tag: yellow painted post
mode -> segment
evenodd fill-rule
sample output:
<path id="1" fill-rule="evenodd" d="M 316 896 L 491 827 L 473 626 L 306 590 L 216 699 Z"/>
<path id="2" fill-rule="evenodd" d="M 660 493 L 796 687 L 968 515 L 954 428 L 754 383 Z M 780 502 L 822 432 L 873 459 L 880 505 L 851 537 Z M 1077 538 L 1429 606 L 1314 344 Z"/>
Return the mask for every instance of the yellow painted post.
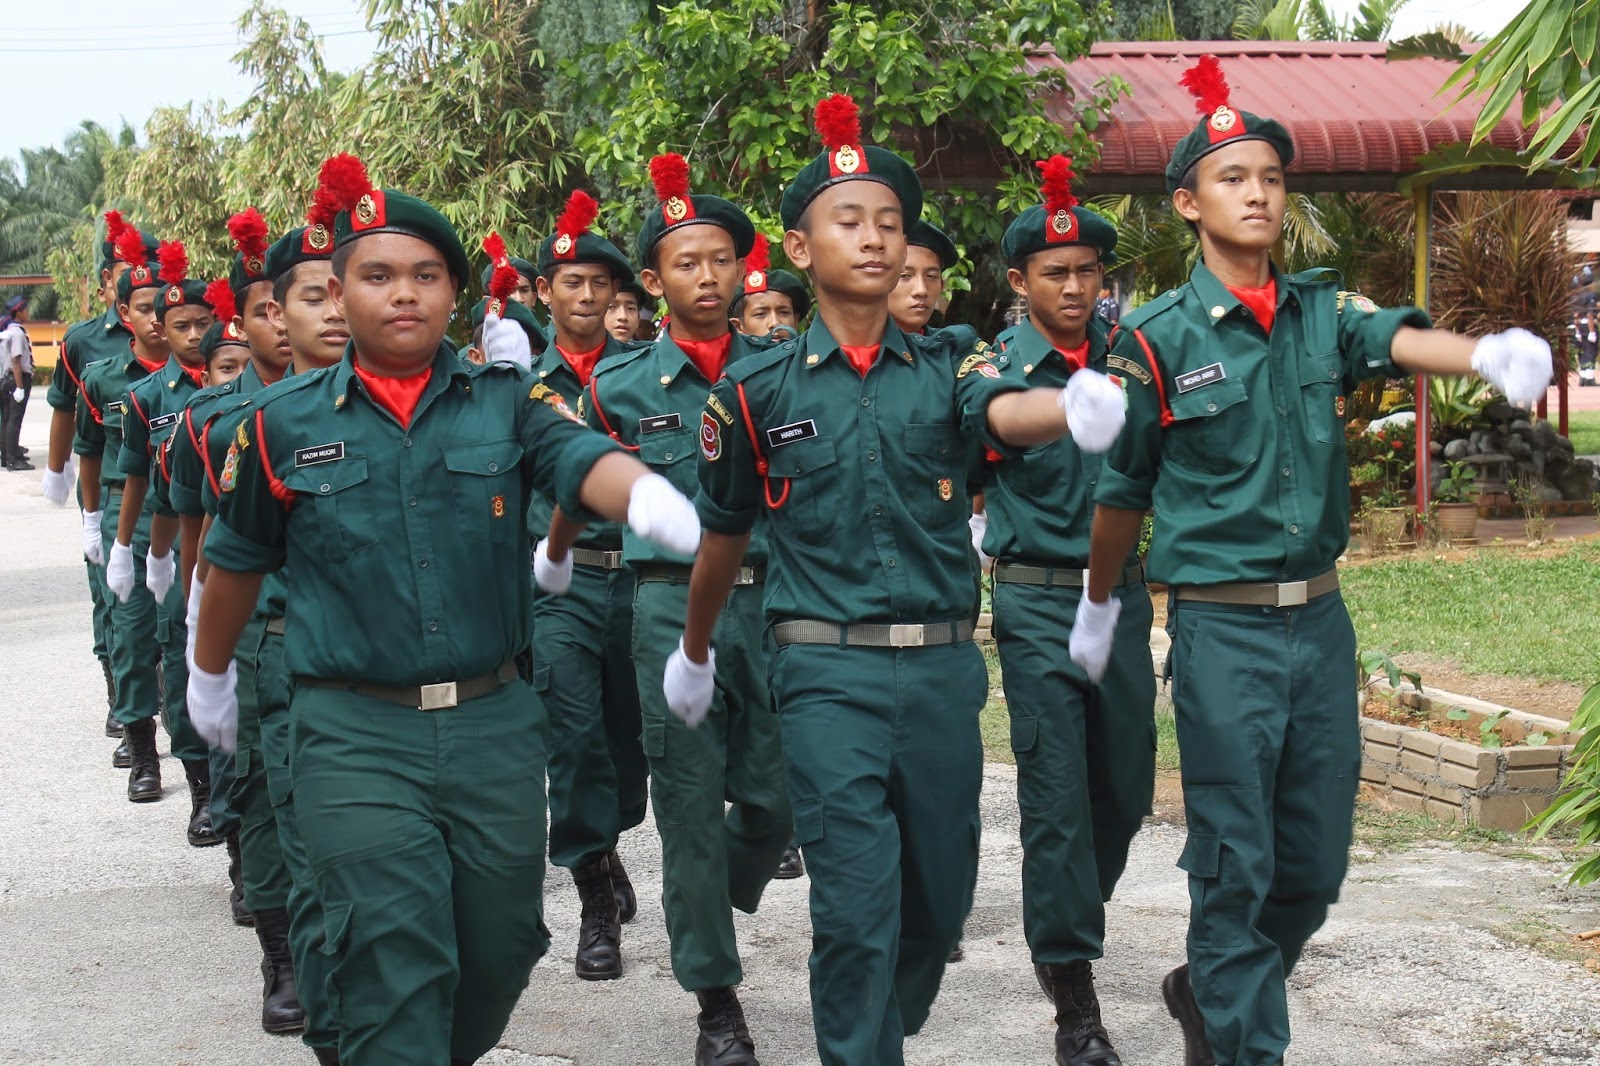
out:
<path id="1" fill-rule="evenodd" d="M 1429 509 L 1431 493 L 1431 455 L 1429 450 L 1431 417 L 1427 374 L 1418 374 L 1415 379 L 1416 487 L 1416 507 L 1418 515 L 1425 515 Z M 1414 304 L 1426 312 L 1429 302 L 1429 272 L 1432 210 L 1433 206 L 1431 186 L 1420 182 L 1414 190 L 1415 216 L 1414 262 Z"/>

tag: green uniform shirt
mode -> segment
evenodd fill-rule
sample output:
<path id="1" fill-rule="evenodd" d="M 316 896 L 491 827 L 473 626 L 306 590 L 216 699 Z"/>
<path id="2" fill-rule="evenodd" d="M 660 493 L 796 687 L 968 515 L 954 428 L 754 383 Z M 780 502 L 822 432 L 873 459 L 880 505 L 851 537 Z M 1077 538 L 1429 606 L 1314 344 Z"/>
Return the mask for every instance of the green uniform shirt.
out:
<path id="1" fill-rule="evenodd" d="M 123 439 L 116 463 L 124 475 L 142 477 L 154 481 L 159 474 L 151 470 L 161 447 L 174 434 L 186 403 L 201 389 L 175 356 L 169 356 L 169 360 L 159 373 L 149 375 L 132 385 L 123 398 Z"/>
<path id="2" fill-rule="evenodd" d="M 104 485 L 122 485 L 125 477 L 118 464 L 124 433 L 123 417 L 126 395 L 130 387 L 151 374 L 137 358 L 130 345 L 125 345 L 120 356 L 104 360 L 90 367 L 83 378 L 76 412 L 75 453 L 85 456 L 99 456 L 102 460 L 100 481 Z"/>
<path id="3" fill-rule="evenodd" d="M 697 491 L 698 477 L 695 461 L 701 419 L 712 386 L 665 330 L 654 344 L 609 358 L 599 366 L 578 406 L 590 427 L 605 432 L 692 499 Z M 676 554 L 623 528 L 624 557 L 628 564 L 691 564 L 693 557 Z M 725 367 L 730 367 L 768 347 L 765 343 L 734 332 Z M 750 565 L 764 565 L 768 557 L 764 537 L 757 532 L 744 556 Z"/>
<path id="4" fill-rule="evenodd" d="M 47 393 L 47 401 L 52 408 L 70 413 L 75 412 L 85 372 L 96 363 L 120 356 L 129 351 L 133 336 L 123 323 L 114 308 L 108 308 L 101 316 L 73 325 L 64 336 L 57 365 Z"/>
<path id="5" fill-rule="evenodd" d="M 531 492 L 540 491 L 576 513 L 580 486 L 595 462 L 617 445 L 579 424 L 527 372 L 505 362 L 469 369 L 448 345 L 439 346 L 429 380 L 407 428 L 374 402 L 355 373 L 350 350 L 341 363 L 279 383 L 256 396 L 252 416 L 237 426 L 219 481 L 222 502 L 203 549 L 213 564 L 232 571 L 266 573 L 288 565 L 286 668 L 295 675 L 412 686 L 484 675 L 530 646 L 533 583 L 526 577 L 530 546 L 523 518 Z"/>
<path id="6" fill-rule="evenodd" d="M 544 352 L 533 357 L 531 369 L 536 378 L 571 410 L 576 412 L 586 388 L 552 341 Z M 577 539 L 574 546 L 591 550 L 614 551 L 622 549 L 622 532 L 618 523 L 591 521 Z M 556 501 L 546 494 L 535 492 L 530 501 L 527 513 L 527 525 L 536 540 L 547 536 Z M 595 370 L 614 356 L 629 352 L 632 348 L 617 341 L 608 334 Z M 569 516 L 581 520 L 586 514 L 569 512 Z"/>
<path id="7" fill-rule="evenodd" d="M 1417 308 L 1378 309 L 1364 296 L 1341 291 L 1336 274 L 1320 270 L 1285 276 L 1276 269 L 1277 305 L 1270 339 L 1247 310 L 1201 262 L 1188 282 L 1125 315 L 1113 341 L 1107 368 L 1125 381 L 1129 400 L 1128 422 L 1107 456 L 1096 491 L 1095 502 L 1132 511 L 1154 507 L 1156 523 L 1146 566 L 1152 580 L 1174 585 L 1303 580 L 1330 569 L 1348 544 L 1349 498 L 1343 415 L 1344 399 L 1361 378 L 1404 375 L 1390 359 L 1393 336 L 1402 326 L 1430 327 L 1428 316 Z M 1150 345 L 1148 355 L 1135 332 Z"/>
<path id="8" fill-rule="evenodd" d="M 864 378 L 855 371 L 819 317 L 799 339 L 739 361 L 714 387 L 702 416 L 697 507 L 705 528 L 732 536 L 750 532 L 763 508 L 769 510 L 766 609 L 769 620 L 814 619 L 838 623 L 936 622 L 966 618 L 975 607 L 964 483 L 971 452 L 982 443 L 1009 452 L 987 429 L 987 407 L 996 395 L 1022 386 L 1003 379 L 970 329 L 945 329 L 928 336 L 906 336 L 890 321 L 879 356 Z"/>
<path id="9" fill-rule="evenodd" d="M 170 505 L 179 516 L 200 517 L 215 513 L 215 479 L 221 468 L 220 457 L 216 465 L 209 465 L 206 444 L 208 431 L 219 414 L 242 405 L 243 401 L 265 387 L 252 361 L 239 377 L 231 381 L 199 390 L 188 399 L 177 428 L 167 447 L 167 489 Z M 221 439 L 224 454 L 232 431 L 231 425 Z"/>

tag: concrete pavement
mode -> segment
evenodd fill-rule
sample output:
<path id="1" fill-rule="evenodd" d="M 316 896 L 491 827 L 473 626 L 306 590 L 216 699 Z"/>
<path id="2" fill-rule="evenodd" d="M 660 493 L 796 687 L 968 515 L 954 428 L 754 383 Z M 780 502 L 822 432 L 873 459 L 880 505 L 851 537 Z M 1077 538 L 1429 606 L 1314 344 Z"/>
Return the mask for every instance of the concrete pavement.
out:
<path id="1" fill-rule="evenodd" d="M 180 767 L 166 758 L 164 802 L 134 806 L 124 799 L 125 772 L 111 769 L 101 677 L 93 658 L 76 510 L 48 506 L 34 472 L 0 474 L 0 715 L 0 769 L 8 782 L 0 828 L 0 1062 L 117 1066 L 272 1066 L 313 1061 L 297 1041 L 260 1032 L 256 938 L 228 921 L 224 849 L 193 850 L 182 837 L 188 807 Z M 1438 847 L 1366 858 L 1354 865 L 1345 898 L 1291 980 L 1295 1066 L 1600 1064 L 1600 976 L 1529 946 L 1558 932 L 1600 927 L 1600 893 L 1567 890 L 1547 852 L 1499 854 Z M 671 979 L 661 912 L 658 843 L 650 822 L 626 836 L 621 850 L 640 892 L 640 913 L 625 933 L 626 977 L 611 983 L 582 983 L 570 972 L 579 909 L 569 875 L 553 869 L 548 877 L 546 919 L 555 936 L 502 1042 L 484 1066 L 684 1064 L 692 1063 L 694 1003 Z M 1052 1012 L 1034 982 L 1022 933 L 1013 770 L 993 764 L 985 779 L 982 871 L 963 962 L 951 967 L 927 1029 L 907 1044 L 908 1063 L 977 1066 L 1051 1062 Z M 1158 980 L 1181 959 L 1188 900 L 1183 875 L 1173 867 L 1184 838 L 1179 826 L 1153 822 L 1140 837 L 1109 917 L 1108 958 L 1096 966 L 1106 1020 L 1129 1066 L 1181 1063 L 1177 1032 L 1159 1001 Z M 759 915 L 736 918 L 747 971 L 742 997 L 766 1066 L 814 1064 L 806 986 L 806 881 L 774 883 Z M 33 399 L 23 437 L 42 468 L 47 409 L 40 389 Z"/>

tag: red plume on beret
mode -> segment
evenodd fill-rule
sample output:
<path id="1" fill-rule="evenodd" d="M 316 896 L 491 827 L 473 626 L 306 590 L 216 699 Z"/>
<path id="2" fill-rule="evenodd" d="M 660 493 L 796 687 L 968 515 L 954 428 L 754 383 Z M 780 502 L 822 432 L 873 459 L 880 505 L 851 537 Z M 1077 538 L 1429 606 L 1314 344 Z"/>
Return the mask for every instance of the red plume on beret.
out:
<path id="1" fill-rule="evenodd" d="M 858 108 L 852 97 L 844 94 L 836 94 L 818 102 L 814 114 L 815 127 L 827 148 L 835 150 L 842 147 L 860 145 L 861 131 Z"/>
<path id="2" fill-rule="evenodd" d="M 314 197 L 314 203 L 331 209 L 333 213 L 352 210 L 362 197 L 372 192 L 372 185 L 364 164 L 357 156 L 347 153 L 341 153 L 330 157 L 322 164 L 319 174 L 319 186 Z"/>
<path id="3" fill-rule="evenodd" d="M 770 245 L 764 234 L 756 233 L 752 250 L 746 258 L 746 263 L 748 271 L 760 271 L 765 272 L 770 270 Z"/>
<path id="4" fill-rule="evenodd" d="M 508 300 L 517 288 L 519 271 L 511 264 L 503 238 L 494 230 L 484 239 L 482 247 L 494 266 L 487 291 L 491 298 L 502 301 Z"/>
<path id="5" fill-rule="evenodd" d="M 1230 90 L 1217 56 L 1207 54 L 1201 57 L 1195 65 L 1184 72 L 1179 81 L 1195 98 L 1197 112 L 1203 116 L 1209 116 L 1218 109 L 1230 106 Z"/>
<path id="6" fill-rule="evenodd" d="M 557 222 L 556 229 L 557 234 L 566 234 L 571 236 L 574 240 L 591 226 L 598 214 L 599 204 L 591 195 L 582 190 L 575 190 L 570 196 L 562 214 Z"/>
<path id="7" fill-rule="evenodd" d="M 268 228 L 265 220 L 257 208 L 253 206 L 228 218 L 227 226 L 234 248 L 244 259 L 248 267 L 253 261 L 255 266 L 250 268 L 250 273 L 259 273 L 260 265 L 268 248 Z"/>
<path id="8" fill-rule="evenodd" d="M 128 224 L 120 212 L 115 210 L 106 211 L 104 216 L 106 224 L 106 240 L 115 247 L 123 232 L 128 229 Z"/>
<path id="9" fill-rule="evenodd" d="M 179 285 L 186 279 L 188 259 L 184 245 L 178 241 L 163 241 L 158 245 L 157 256 L 160 267 L 158 275 L 160 280 L 170 285 Z"/>
<path id="10" fill-rule="evenodd" d="M 136 269 L 147 266 L 148 259 L 143 240 L 138 231 L 125 225 L 115 240 L 115 251 L 118 259 Z"/>
<path id="11" fill-rule="evenodd" d="M 689 189 L 689 166 L 684 157 L 676 153 L 665 153 L 650 159 L 649 170 L 656 195 L 661 205 L 663 220 L 668 227 L 696 218 L 696 214 Z"/>
<path id="12" fill-rule="evenodd" d="M 1075 177 L 1069 158 L 1058 153 L 1036 164 L 1042 173 L 1041 188 L 1043 194 L 1045 218 L 1044 223 L 1045 236 L 1048 243 L 1070 243 L 1078 238 L 1078 220 L 1072 209 L 1079 203 L 1070 188 Z"/>
<path id="13" fill-rule="evenodd" d="M 227 278 L 213 280 L 207 287 L 203 296 L 204 302 L 210 306 L 217 319 L 222 322 L 225 335 L 231 336 L 230 323 L 237 313 L 236 306 L 231 287 Z"/>

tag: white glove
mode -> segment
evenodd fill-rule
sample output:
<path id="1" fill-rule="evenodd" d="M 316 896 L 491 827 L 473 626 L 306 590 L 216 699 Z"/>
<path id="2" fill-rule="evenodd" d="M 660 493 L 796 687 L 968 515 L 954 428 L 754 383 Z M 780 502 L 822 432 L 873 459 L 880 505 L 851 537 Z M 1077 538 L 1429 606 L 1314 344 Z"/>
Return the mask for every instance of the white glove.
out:
<path id="1" fill-rule="evenodd" d="M 488 362 L 505 361 L 515 363 L 525 368 L 531 368 L 532 356 L 530 343 L 526 332 L 515 322 L 491 313 L 485 313 L 482 331 L 482 347 Z"/>
<path id="2" fill-rule="evenodd" d="M 19 387 L 14 388 L 12 395 L 13 401 L 19 404 L 23 402 L 27 395 L 23 388 Z"/>
<path id="3" fill-rule="evenodd" d="M 971 536 L 971 543 L 978 556 L 982 571 L 987 572 L 993 567 L 994 559 L 984 553 L 982 545 L 987 529 L 986 513 L 976 512 L 969 517 L 968 523 Z"/>
<path id="4" fill-rule="evenodd" d="M 685 654 L 681 637 L 678 648 L 669 658 L 664 672 L 663 691 L 670 710 L 689 727 L 694 729 L 706 716 L 713 700 L 715 675 L 715 649 L 708 649 L 708 661 L 703 664 L 693 663 Z"/>
<path id="5" fill-rule="evenodd" d="M 548 537 L 539 541 L 535 547 L 533 567 L 535 583 L 541 589 L 553 595 L 564 595 L 569 590 L 573 573 L 573 562 L 570 550 L 562 562 L 552 561 L 547 555 Z"/>
<path id="6" fill-rule="evenodd" d="M 109 557 L 106 562 L 106 580 L 108 588 L 114 593 L 119 602 L 127 602 L 134 586 L 133 557 L 131 546 L 122 544 L 114 539 Z"/>
<path id="7" fill-rule="evenodd" d="M 1085 368 L 1072 374 L 1059 398 L 1073 439 L 1084 452 L 1102 453 L 1108 450 L 1123 426 L 1126 416 L 1126 403 L 1122 390 L 1104 375 Z"/>
<path id="8" fill-rule="evenodd" d="M 691 556 L 698 550 L 701 534 L 700 522 L 692 502 L 680 492 L 662 475 L 652 473 L 639 478 L 631 489 L 628 510 L 628 523 L 634 533 L 674 552 Z"/>
<path id="9" fill-rule="evenodd" d="M 41 490 L 45 499 L 58 506 L 65 506 L 69 496 L 75 473 L 73 460 L 69 457 L 60 473 L 52 471 L 47 466 L 41 477 Z"/>
<path id="10" fill-rule="evenodd" d="M 1087 594 L 1088 570 L 1084 574 L 1085 593 L 1080 599 L 1069 642 L 1069 653 L 1072 661 L 1084 669 L 1090 681 L 1097 685 L 1105 673 L 1111 653 L 1115 631 L 1122 605 L 1119 598 L 1112 596 L 1104 603 L 1094 603 Z"/>
<path id="11" fill-rule="evenodd" d="M 152 551 L 147 551 L 145 586 L 154 596 L 158 603 L 163 602 L 173 585 L 176 576 L 175 563 L 175 553 L 170 549 L 164 557 L 156 557 Z"/>
<path id="12" fill-rule="evenodd" d="M 1530 407 L 1544 394 L 1552 378 L 1553 368 L 1550 346 L 1545 340 L 1521 328 L 1512 328 L 1501 333 L 1484 336 L 1475 345 L 1471 359 L 1472 369 L 1492 385 L 1499 389 L 1514 406 Z"/>
<path id="13" fill-rule="evenodd" d="M 197 571 L 192 577 L 186 609 L 186 660 L 192 677 L 195 671 L 194 654 L 197 636 L 203 585 Z"/>
<path id="14" fill-rule="evenodd" d="M 81 545 L 84 556 L 89 562 L 103 567 L 104 563 L 102 536 L 100 528 L 102 517 L 102 511 L 82 512 L 82 524 Z"/>
<path id="15" fill-rule="evenodd" d="M 191 663 L 186 694 L 186 707 L 193 727 L 210 746 L 231 754 L 236 748 L 238 721 L 238 706 L 236 690 L 237 665 L 235 660 L 230 660 L 224 673 L 217 674 L 200 669 Z"/>

